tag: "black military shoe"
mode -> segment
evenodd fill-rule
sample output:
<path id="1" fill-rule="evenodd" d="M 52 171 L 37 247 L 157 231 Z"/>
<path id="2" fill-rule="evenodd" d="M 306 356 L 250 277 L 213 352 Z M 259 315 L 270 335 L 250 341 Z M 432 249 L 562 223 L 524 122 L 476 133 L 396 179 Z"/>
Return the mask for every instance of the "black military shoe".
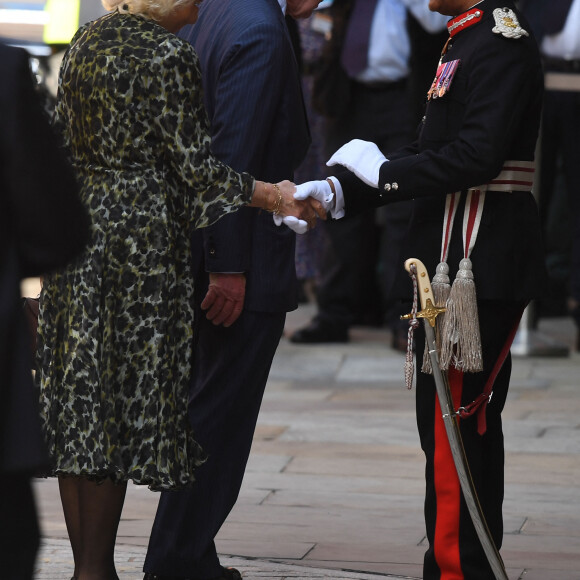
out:
<path id="1" fill-rule="evenodd" d="M 242 580 L 241 573 L 237 569 L 233 568 L 228 568 L 222 567 L 222 572 L 220 576 L 212 578 L 211 580 Z M 193 578 L 194 577 L 190 578 L 171 576 L 159 575 L 150 573 L 145 573 L 143 580 L 197 580 Z"/>
<path id="2" fill-rule="evenodd" d="M 222 575 L 214 580 L 242 580 L 242 575 L 237 569 L 233 568 L 226 568 L 222 567 Z"/>
<path id="3" fill-rule="evenodd" d="M 348 330 L 349 329 L 323 322 L 315 318 L 309 325 L 301 329 L 296 330 L 289 338 L 290 342 L 299 344 L 322 343 L 345 343 L 349 341 Z"/>

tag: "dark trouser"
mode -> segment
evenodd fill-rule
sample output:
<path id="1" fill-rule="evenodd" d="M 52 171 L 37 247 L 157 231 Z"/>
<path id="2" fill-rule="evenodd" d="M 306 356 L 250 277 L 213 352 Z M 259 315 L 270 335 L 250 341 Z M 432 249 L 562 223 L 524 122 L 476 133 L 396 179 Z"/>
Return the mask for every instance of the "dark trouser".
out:
<path id="1" fill-rule="evenodd" d="M 478 538 L 462 494 L 449 447 L 432 376 L 418 372 L 416 400 L 417 420 L 422 448 L 426 457 L 426 487 L 425 510 L 426 529 L 429 546 L 424 559 L 424 580 L 493 580 L 494 576 Z M 504 491 L 504 448 L 501 415 L 507 396 L 511 370 L 511 359 L 509 353 L 494 383 L 492 399 L 486 410 L 487 429 L 484 435 L 478 434 L 478 421 L 476 415 L 460 420 L 460 427 L 467 458 L 483 512 L 497 548 L 501 547 L 503 532 L 502 506 Z M 524 305 L 513 302 L 495 301 L 480 301 L 479 313 L 483 350 L 484 370 L 480 373 L 449 372 L 449 380 L 456 407 L 469 405 L 483 390 L 486 382 L 512 330 L 518 323 Z M 417 361 L 423 361 L 424 331 L 416 333 Z"/>
<path id="2" fill-rule="evenodd" d="M 40 542 L 40 536 L 35 501 L 31 485 L 30 474 L 2 473 L 0 477 L 0 577 L 4 580 L 31 580 L 34 576 L 35 561 Z"/>
<path id="3" fill-rule="evenodd" d="M 372 323 L 374 318 L 378 323 L 382 318 L 382 297 L 377 278 L 377 263 L 379 256 L 380 231 L 376 222 L 374 210 L 346 219 L 324 221 L 324 225 L 327 241 L 321 258 L 320 273 L 320 284 L 317 289 L 318 317 L 322 323 L 340 330 L 345 330 L 355 323 L 367 320 Z"/>
<path id="4" fill-rule="evenodd" d="M 568 294 L 580 302 L 580 179 L 578 173 L 580 162 L 580 145 L 578 138 L 580 131 L 580 92 L 550 91 L 545 92 L 542 123 L 539 209 L 546 236 L 546 249 L 548 257 L 548 265 L 554 294 L 558 294 L 563 286 L 562 281 L 567 279 L 569 271 L 570 290 Z M 565 191 L 564 204 L 555 222 L 550 215 L 554 211 L 557 197 L 555 193 L 559 185 L 563 185 Z M 571 231 L 571 239 L 562 238 L 563 233 Z M 564 255 L 565 264 L 561 263 L 558 256 Z M 571 256 L 567 253 L 571 243 Z"/>
<path id="5" fill-rule="evenodd" d="M 230 328 L 216 327 L 208 321 L 202 313 L 196 312 L 196 344 L 193 367 L 194 377 L 190 402 L 190 416 L 195 436 L 208 455 L 207 462 L 198 469 L 194 486 L 188 491 L 162 492 L 152 531 L 144 567 L 145 572 L 204 579 L 220 576 L 220 566 L 214 543 L 214 538 L 237 500 L 250 450 L 259 410 L 272 361 L 284 327 L 285 313 L 258 313 L 245 311 Z"/>
<path id="6" fill-rule="evenodd" d="M 373 210 L 352 218 L 334 221 L 329 220 L 323 224 L 329 238 L 329 247 L 322 260 L 320 282 L 317 299 L 320 319 L 336 327 L 347 328 L 355 322 L 366 316 L 381 315 L 383 311 L 383 297 L 387 297 L 394 277 L 401 266 L 393 256 L 392 248 L 398 248 L 403 240 L 410 213 L 410 204 L 398 203 L 380 210 L 378 218 Z M 355 138 L 374 142 L 384 152 L 392 151 L 410 141 L 413 130 L 407 90 L 404 81 L 380 88 L 370 88 L 358 83 L 353 84 L 351 102 L 345 115 L 335 120 L 326 120 L 324 151 L 327 159 L 342 145 Z M 331 175 L 336 168 L 332 167 L 327 171 Z"/>

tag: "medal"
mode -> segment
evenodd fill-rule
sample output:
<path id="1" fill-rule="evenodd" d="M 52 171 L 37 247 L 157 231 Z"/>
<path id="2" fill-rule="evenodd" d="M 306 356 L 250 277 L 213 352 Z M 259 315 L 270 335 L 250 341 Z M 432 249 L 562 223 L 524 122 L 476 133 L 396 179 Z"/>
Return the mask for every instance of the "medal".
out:
<path id="1" fill-rule="evenodd" d="M 459 60 L 453 60 L 445 63 L 441 63 L 438 67 L 436 75 L 430 88 L 427 95 L 428 100 L 442 97 L 449 91 L 455 74 L 461 61 Z"/>

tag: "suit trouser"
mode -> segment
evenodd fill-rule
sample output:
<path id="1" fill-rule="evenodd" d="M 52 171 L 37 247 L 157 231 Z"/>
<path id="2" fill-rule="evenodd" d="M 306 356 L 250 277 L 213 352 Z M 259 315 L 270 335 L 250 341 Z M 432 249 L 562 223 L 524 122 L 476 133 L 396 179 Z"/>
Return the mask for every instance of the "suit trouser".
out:
<path id="1" fill-rule="evenodd" d="M 381 246 L 389 251 L 400 246 L 404 237 L 411 210 L 410 204 L 398 203 L 379 210 L 383 214 L 384 228 L 382 233 L 374 209 L 348 219 L 323 221 L 323 226 L 328 234 L 329 244 L 321 263 L 321 279 L 317 297 L 320 319 L 336 327 L 348 328 L 359 317 L 364 315 L 361 305 L 374 306 L 374 314 L 383 312 L 382 296 L 388 295 L 393 280 L 402 266 L 395 261 L 391 251 L 387 259 L 381 260 Z M 370 88 L 358 83 L 353 83 L 351 102 L 345 115 L 335 120 L 326 120 L 324 149 L 327 160 L 336 149 L 350 140 L 356 138 L 374 142 L 384 152 L 392 151 L 410 141 L 413 129 L 406 85 L 403 81 L 381 88 Z M 337 169 L 331 166 L 329 175 Z"/>
<path id="2" fill-rule="evenodd" d="M 556 226 L 549 226 L 552 205 L 559 182 L 558 177 L 561 171 L 565 193 L 565 213 L 569 216 L 572 236 L 571 242 L 570 277 L 570 295 L 580 301 L 580 179 L 578 175 L 578 167 L 580 163 L 580 144 L 577 139 L 580 132 L 580 92 L 549 91 L 545 92 L 542 123 L 539 209 L 546 235 L 547 255 L 558 249 L 557 236 L 561 236 L 562 226 L 560 220 Z M 553 265 L 550 269 L 557 275 L 557 271 Z"/>
<path id="3" fill-rule="evenodd" d="M 205 579 L 220 576 L 221 569 L 214 542 L 214 538 L 237 500 L 249 454 L 261 402 L 273 358 L 284 328 L 286 313 L 268 313 L 245 311 L 230 328 L 212 325 L 201 311 L 196 310 L 196 343 L 193 368 L 194 373 L 189 407 L 190 419 L 197 440 L 208 455 L 207 461 L 196 471 L 196 481 L 190 490 L 162 492 L 152 531 L 144 567 L 145 572 L 174 576 L 192 577 Z"/>
<path id="4" fill-rule="evenodd" d="M 460 488 L 444 426 L 432 376 L 417 371 L 416 409 L 421 445 L 426 457 L 426 482 L 425 515 L 427 537 L 429 544 L 424 560 L 424 580 L 494 580 L 494 576 L 474 528 Z M 511 370 L 511 359 L 509 353 L 494 383 L 493 395 L 486 412 L 487 430 L 482 436 L 478 432 L 478 419 L 476 415 L 460 420 L 460 428 L 469 465 L 482 508 L 497 549 L 501 547 L 503 532 L 502 506 L 504 493 L 504 449 L 501 414 L 507 397 Z M 479 313 L 484 369 L 481 373 L 449 372 L 449 381 L 456 408 L 468 405 L 484 390 L 484 386 L 512 330 L 518 323 L 524 304 L 504 301 L 479 301 Z M 424 349 L 424 333 L 421 326 L 421 332 L 416 332 L 416 356 L 420 366 Z"/>

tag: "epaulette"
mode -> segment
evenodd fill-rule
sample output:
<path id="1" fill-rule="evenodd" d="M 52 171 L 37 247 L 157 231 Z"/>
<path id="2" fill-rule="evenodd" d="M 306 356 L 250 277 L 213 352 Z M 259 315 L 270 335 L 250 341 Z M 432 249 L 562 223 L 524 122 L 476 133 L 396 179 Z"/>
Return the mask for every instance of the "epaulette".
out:
<path id="1" fill-rule="evenodd" d="M 524 36 L 529 36 L 529 33 L 521 27 L 516 15 L 512 9 L 506 7 L 494 9 L 493 14 L 495 25 L 492 31 L 496 34 L 498 34 L 508 38 L 518 39 Z"/>

